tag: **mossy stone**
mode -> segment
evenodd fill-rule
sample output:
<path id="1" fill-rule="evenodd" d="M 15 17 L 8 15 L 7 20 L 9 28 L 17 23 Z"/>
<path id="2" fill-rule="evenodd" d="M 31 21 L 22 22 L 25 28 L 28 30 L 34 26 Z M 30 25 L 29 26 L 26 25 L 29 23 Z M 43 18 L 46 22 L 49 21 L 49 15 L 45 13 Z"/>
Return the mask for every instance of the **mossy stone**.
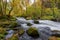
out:
<path id="1" fill-rule="evenodd" d="M 27 23 L 27 26 L 32 26 L 32 24 L 31 23 Z"/>
<path id="2" fill-rule="evenodd" d="M 39 21 L 35 20 L 34 21 L 35 24 L 39 24 Z"/>
<path id="3" fill-rule="evenodd" d="M 22 29 L 18 31 L 20 37 L 21 36 L 23 35 L 25 31 Z"/>
<path id="4" fill-rule="evenodd" d="M 28 35 L 34 38 L 38 38 L 39 36 L 39 34 L 36 28 L 31 28 L 33 27 L 29 28 L 26 32 Z"/>

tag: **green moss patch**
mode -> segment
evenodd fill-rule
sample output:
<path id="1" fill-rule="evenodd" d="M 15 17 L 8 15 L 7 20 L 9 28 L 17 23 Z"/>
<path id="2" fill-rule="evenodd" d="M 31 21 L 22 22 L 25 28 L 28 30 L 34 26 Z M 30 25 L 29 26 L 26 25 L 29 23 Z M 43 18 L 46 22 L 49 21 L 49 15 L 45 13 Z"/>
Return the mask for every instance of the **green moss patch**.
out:
<path id="1" fill-rule="evenodd" d="M 8 34 L 5 28 L 0 27 L 0 40 L 4 40 L 6 34 L 7 35 Z"/>
<path id="2" fill-rule="evenodd" d="M 25 31 L 22 29 L 18 31 L 20 37 L 21 36 L 23 35 Z"/>
<path id="3" fill-rule="evenodd" d="M 38 38 L 39 36 L 39 34 L 36 28 L 31 28 L 33 27 L 29 28 L 26 32 L 28 35 L 34 38 Z"/>

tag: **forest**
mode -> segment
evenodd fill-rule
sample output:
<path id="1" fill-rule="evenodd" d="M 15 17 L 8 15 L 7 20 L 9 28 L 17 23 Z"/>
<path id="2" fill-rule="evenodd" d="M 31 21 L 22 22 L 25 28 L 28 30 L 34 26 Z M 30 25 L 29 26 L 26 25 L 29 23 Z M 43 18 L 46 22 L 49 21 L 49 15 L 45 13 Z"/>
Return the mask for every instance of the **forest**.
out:
<path id="1" fill-rule="evenodd" d="M 60 0 L 0 0 L 0 40 L 19 40 L 17 36 L 19 33 L 21 35 L 24 33 L 24 30 L 20 30 L 16 28 L 16 26 L 20 26 L 16 22 L 17 19 L 16 19 L 17 17 L 22 17 L 25 18 L 26 20 L 31 20 L 32 19 L 32 20 L 50 20 L 50 21 L 54 21 L 54 22 L 60 22 Z M 13 34 L 13 36 L 10 39 L 5 39 L 5 35 L 9 33 L 7 33 L 7 30 L 17 30 L 15 31 L 15 34 Z M 57 39 L 57 40 L 60 40 L 60 38 Z M 31 24 L 28 24 L 28 25 L 31 25 Z M 55 40 L 55 39 L 52 39 Z M 13 36 L 15 36 L 13 37 Z M 53 37 L 54 38 L 54 37 Z"/>
<path id="2" fill-rule="evenodd" d="M 7 0 L 3 1 L 4 0 L 0 0 L 0 10 L 1 8 L 0 13 L 0 17 L 3 18 L 3 16 L 8 16 L 8 17 L 12 16 L 13 18 L 13 16 L 18 17 L 25 17 L 27 19 L 40 19 L 53 20 L 60 21 L 60 13 L 59 15 L 60 11 L 60 0 L 45 0 L 47 1 L 41 0 L 37 0 L 37 3 L 36 0 L 34 0 L 34 3 L 31 2 L 31 4 L 29 0 L 24 0 L 26 1 L 22 0 L 16 0 L 18 1 L 14 0 L 9 0 L 7 3 Z"/>

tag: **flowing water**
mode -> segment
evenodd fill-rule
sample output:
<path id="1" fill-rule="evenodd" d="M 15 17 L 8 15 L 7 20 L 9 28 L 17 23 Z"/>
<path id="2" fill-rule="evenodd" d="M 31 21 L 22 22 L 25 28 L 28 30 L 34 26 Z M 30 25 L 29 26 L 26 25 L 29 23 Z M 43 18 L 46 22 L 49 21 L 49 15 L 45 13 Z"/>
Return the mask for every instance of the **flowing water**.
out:
<path id="1" fill-rule="evenodd" d="M 23 21 L 23 25 L 26 26 L 27 26 L 26 23 L 30 23 L 34 25 L 31 26 L 38 28 L 43 27 L 48 27 L 52 30 L 59 30 L 60 32 L 60 23 L 58 22 L 56 22 L 48 20 L 38 20 L 40 24 L 34 24 L 34 21 L 33 23 L 34 20 L 27 20 L 23 18 L 17 18 L 17 22 L 18 24 L 22 24 Z"/>
<path id="2" fill-rule="evenodd" d="M 52 30 L 57 30 L 60 31 L 60 23 L 59 22 L 50 21 L 50 20 L 38 20 L 39 21 L 39 24 L 36 24 L 34 23 L 34 20 L 27 20 L 23 18 L 17 18 L 16 22 L 17 21 L 18 24 L 21 25 L 21 28 L 23 28 L 26 31 L 27 29 L 31 27 L 36 27 L 38 31 L 40 36 L 39 38 L 35 39 L 27 35 L 27 33 L 26 32 L 21 37 L 19 37 L 19 40 L 48 40 L 48 39 L 51 36 L 52 32 L 51 32 Z M 11 36 L 13 34 L 13 31 L 11 31 L 11 32 L 9 31 L 10 33 L 6 36 L 9 37 L 9 34 Z M 32 24 L 32 26 L 27 26 L 27 23 L 29 23 Z M 12 32 L 12 33 L 11 32 Z M 11 34 L 10 34 L 11 33 Z"/>

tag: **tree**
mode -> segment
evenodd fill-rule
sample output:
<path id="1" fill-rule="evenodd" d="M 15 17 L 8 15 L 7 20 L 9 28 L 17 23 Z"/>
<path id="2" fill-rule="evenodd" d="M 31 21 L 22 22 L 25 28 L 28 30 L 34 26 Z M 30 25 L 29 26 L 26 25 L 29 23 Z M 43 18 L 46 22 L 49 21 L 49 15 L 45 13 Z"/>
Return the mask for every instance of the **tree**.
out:
<path id="1" fill-rule="evenodd" d="M 4 0 L 0 0 L 0 12 L 2 16 L 6 14 L 6 10 L 7 4 L 7 0 L 2 1 Z"/>

